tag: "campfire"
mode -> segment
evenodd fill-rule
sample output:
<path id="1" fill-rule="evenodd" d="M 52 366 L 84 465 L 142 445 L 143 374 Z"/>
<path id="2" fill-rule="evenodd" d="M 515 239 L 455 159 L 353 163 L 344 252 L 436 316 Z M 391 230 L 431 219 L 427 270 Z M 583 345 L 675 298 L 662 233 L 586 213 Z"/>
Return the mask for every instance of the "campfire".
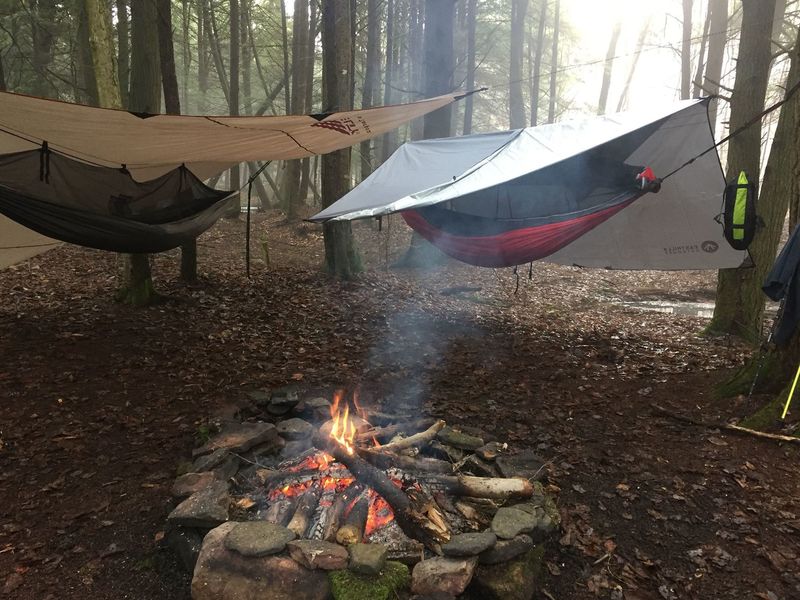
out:
<path id="1" fill-rule="evenodd" d="M 330 419 L 321 424 L 311 438 L 312 446 L 303 452 L 272 465 L 259 463 L 237 477 L 233 492 L 244 519 L 265 521 L 286 527 L 299 538 L 332 542 L 345 546 L 360 542 L 381 542 L 396 556 L 422 555 L 425 549 L 437 555 L 454 534 L 484 529 L 499 505 L 508 501 L 531 498 L 534 486 L 524 478 L 475 475 L 483 467 L 488 473 L 493 466 L 470 452 L 481 450 L 484 455 L 503 452 L 500 444 L 485 445 L 482 440 L 451 431 L 443 421 L 428 418 L 400 419 L 375 411 L 366 410 L 359 404 L 357 392 L 348 397 L 340 390 L 333 394 L 330 410 Z"/>

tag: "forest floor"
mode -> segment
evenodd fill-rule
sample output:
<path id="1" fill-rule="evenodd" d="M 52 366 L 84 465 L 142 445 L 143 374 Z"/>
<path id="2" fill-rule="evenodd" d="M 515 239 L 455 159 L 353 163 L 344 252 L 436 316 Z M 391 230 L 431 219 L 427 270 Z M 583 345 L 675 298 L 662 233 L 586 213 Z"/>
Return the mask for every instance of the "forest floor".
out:
<path id="1" fill-rule="evenodd" d="M 775 599 L 800 598 L 800 493 L 797 447 L 681 423 L 653 412 L 653 402 L 677 413 L 720 422 L 751 413 L 764 398 L 715 399 L 712 391 L 749 353 L 731 339 L 703 337 L 703 319 L 635 309 L 621 303 L 651 300 L 714 301 L 714 273 L 623 273 L 534 264 L 531 278 L 522 270 L 518 288 L 512 270 L 494 271 L 451 263 L 429 270 L 388 269 L 408 242 L 408 231 L 395 218 L 379 233 L 372 221 L 355 226 L 368 269 L 353 282 L 333 281 L 320 271 L 324 247 L 319 228 L 306 224 L 285 225 L 277 214 L 256 217 L 252 279 L 244 277 L 242 222 L 224 222 L 199 240 L 201 281 L 190 285 L 177 281 L 177 252 L 156 256 L 154 274 L 164 302 L 141 310 L 113 303 L 115 256 L 65 245 L 0 274 L 0 596 L 23 599 L 188 599 L 188 578 L 157 541 L 170 505 L 169 490 L 178 464 L 188 458 L 198 435 L 215 418 L 232 412 L 249 390 L 298 383 L 313 388 L 360 382 L 366 403 L 418 406 L 421 412 L 473 427 L 518 449 L 532 448 L 548 460 L 547 484 L 556 493 L 563 518 L 561 536 L 548 548 L 541 599 Z M 260 240 L 267 237 L 271 267 L 266 266 Z"/>

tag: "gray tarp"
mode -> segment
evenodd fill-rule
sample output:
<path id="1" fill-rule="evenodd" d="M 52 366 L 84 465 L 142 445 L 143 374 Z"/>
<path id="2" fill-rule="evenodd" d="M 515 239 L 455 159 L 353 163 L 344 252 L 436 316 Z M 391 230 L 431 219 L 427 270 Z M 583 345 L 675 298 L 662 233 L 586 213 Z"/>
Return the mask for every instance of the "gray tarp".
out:
<path id="1" fill-rule="evenodd" d="M 498 187 L 663 120 L 662 125 L 631 149 L 625 164 L 650 166 L 657 176 L 663 176 L 712 146 L 714 142 L 708 120 L 706 100 L 690 100 L 662 108 L 564 122 L 513 131 L 408 143 L 401 147 L 392 157 L 346 196 L 312 218 L 315 222 L 333 219 L 347 220 L 386 214 L 438 204 Z M 725 182 L 716 151 L 711 151 L 667 180 L 658 194 L 648 194 L 544 260 L 562 264 L 621 269 L 714 269 L 736 267 L 743 263 L 747 253 L 733 250 L 724 239 L 722 228 L 713 218 L 719 213 Z"/>

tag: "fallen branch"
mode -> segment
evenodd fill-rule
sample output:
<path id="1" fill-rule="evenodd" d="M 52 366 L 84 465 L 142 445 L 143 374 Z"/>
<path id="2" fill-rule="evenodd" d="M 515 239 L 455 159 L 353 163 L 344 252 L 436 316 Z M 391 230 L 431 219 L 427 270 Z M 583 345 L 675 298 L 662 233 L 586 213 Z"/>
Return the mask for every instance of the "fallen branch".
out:
<path id="1" fill-rule="evenodd" d="M 406 471 L 435 473 L 444 474 L 451 474 L 454 470 L 452 464 L 446 461 L 427 457 L 410 457 L 382 451 L 376 448 L 374 449 L 359 449 L 358 454 L 373 465 L 386 469 L 393 468 L 398 468 Z"/>
<path id="2" fill-rule="evenodd" d="M 791 436 L 763 432 L 731 424 L 713 422 L 697 419 L 674 413 L 656 404 L 651 404 L 651 407 L 657 412 L 676 420 L 698 426 L 710 428 L 715 428 L 765 439 L 796 444 L 800 443 L 800 438 Z"/>
<path id="3" fill-rule="evenodd" d="M 405 438 L 381 446 L 377 449 L 382 452 L 396 452 L 408 448 L 422 446 L 430 442 L 445 425 L 445 420 L 437 420 L 433 425 L 424 431 L 415 434 Z"/>
<path id="4" fill-rule="evenodd" d="M 533 486 L 528 480 L 521 478 L 492 478 L 468 476 L 461 475 L 457 476 L 421 475 L 420 479 L 436 488 L 443 490 L 453 495 L 478 498 L 497 499 L 526 499 L 531 497 L 534 492 Z"/>
<path id="5" fill-rule="evenodd" d="M 360 442 L 369 442 L 374 438 L 379 440 L 389 438 L 398 433 L 415 433 L 432 425 L 436 420 L 432 418 L 422 418 L 416 420 L 396 423 L 382 427 L 374 427 L 358 434 L 356 439 Z"/>

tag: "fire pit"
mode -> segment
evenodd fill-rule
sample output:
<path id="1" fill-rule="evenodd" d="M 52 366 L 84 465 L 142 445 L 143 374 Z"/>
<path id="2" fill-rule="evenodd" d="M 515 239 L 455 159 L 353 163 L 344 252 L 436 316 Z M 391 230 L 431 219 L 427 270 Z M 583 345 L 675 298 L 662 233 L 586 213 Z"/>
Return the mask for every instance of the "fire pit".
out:
<path id="1" fill-rule="evenodd" d="M 193 571 L 193 599 L 258 597 L 277 598 L 381 598 L 408 586 L 409 566 L 413 566 L 410 589 L 417 594 L 461 595 L 468 587 L 482 598 L 530 598 L 534 590 L 533 581 L 542 553 L 541 543 L 556 529 L 559 517 L 554 503 L 536 480 L 543 474 L 541 460 L 529 453 L 512 454 L 506 445 L 453 429 L 442 420 L 386 414 L 360 406 L 357 393 L 334 392 L 331 403 L 318 397 L 301 400 L 297 391 L 282 389 L 268 396 L 256 395 L 257 415 L 277 422 L 246 422 L 230 426 L 195 451 L 191 471 L 177 478 L 172 492 L 182 502 L 168 515 L 166 540 Z"/>

